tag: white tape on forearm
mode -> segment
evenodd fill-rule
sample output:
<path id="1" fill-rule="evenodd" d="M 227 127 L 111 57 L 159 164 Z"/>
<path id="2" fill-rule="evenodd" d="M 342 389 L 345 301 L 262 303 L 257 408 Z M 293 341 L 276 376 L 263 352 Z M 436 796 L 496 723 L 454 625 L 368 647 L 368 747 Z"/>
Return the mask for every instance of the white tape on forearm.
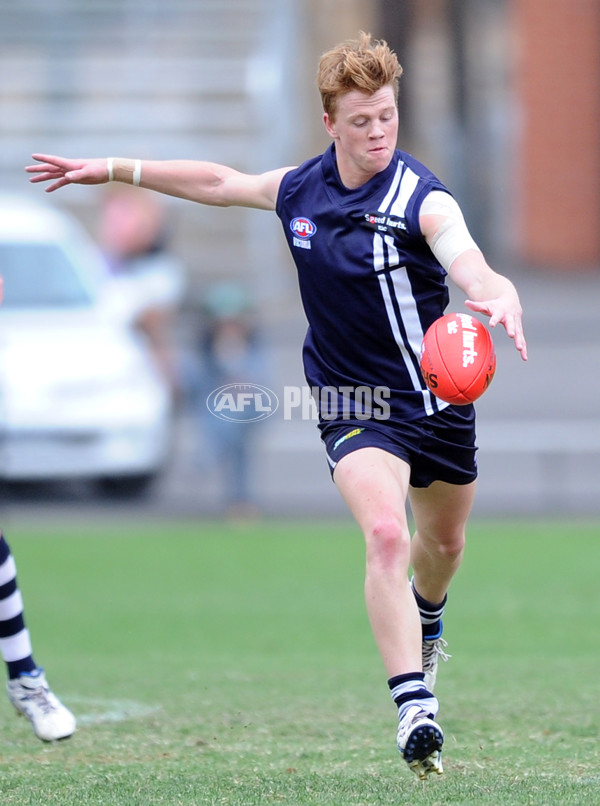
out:
<path id="1" fill-rule="evenodd" d="M 459 206 L 455 200 L 447 193 L 440 191 L 432 191 L 421 204 L 420 215 L 437 215 L 446 218 L 432 237 L 427 239 L 428 245 L 435 256 L 444 269 L 448 270 L 456 258 L 468 250 L 474 250 L 481 251 L 470 234 Z"/>
<path id="2" fill-rule="evenodd" d="M 133 186 L 139 186 L 141 181 L 141 160 L 136 158 L 134 162 L 133 181 Z"/>
<path id="3" fill-rule="evenodd" d="M 113 181 L 114 179 L 114 158 L 110 156 L 107 160 L 108 181 Z"/>

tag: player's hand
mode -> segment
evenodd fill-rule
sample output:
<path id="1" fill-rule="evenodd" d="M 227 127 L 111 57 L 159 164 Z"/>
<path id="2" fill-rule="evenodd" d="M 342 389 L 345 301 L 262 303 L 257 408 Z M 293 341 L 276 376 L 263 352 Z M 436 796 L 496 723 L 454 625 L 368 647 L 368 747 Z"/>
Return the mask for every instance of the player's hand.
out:
<path id="1" fill-rule="evenodd" d="M 39 163 L 25 167 L 26 172 L 34 175 L 29 179 L 31 183 L 52 182 L 45 190 L 51 192 L 72 183 L 92 185 L 105 183 L 109 181 L 107 159 L 67 159 L 52 155 L 38 154 L 31 155 Z"/>
<path id="2" fill-rule="evenodd" d="M 505 328 L 508 335 L 514 340 L 515 346 L 524 361 L 528 360 L 527 347 L 522 322 L 522 310 L 520 304 L 512 302 L 507 303 L 501 299 L 480 301 L 466 300 L 464 305 L 473 311 L 489 316 L 489 327 L 493 328 L 498 324 L 502 324 Z"/>

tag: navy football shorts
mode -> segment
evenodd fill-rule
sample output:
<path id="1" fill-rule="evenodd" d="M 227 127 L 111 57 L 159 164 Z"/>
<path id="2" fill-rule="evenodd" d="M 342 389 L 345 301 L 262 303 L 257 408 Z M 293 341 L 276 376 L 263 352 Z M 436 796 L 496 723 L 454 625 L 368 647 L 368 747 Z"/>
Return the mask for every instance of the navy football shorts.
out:
<path id="1" fill-rule="evenodd" d="M 438 480 L 454 484 L 468 484 L 477 478 L 475 434 L 475 411 L 472 405 L 462 406 L 450 406 L 435 414 L 415 421 L 403 423 L 375 421 L 344 420 L 340 419 L 321 423 L 320 428 L 332 476 L 336 465 L 342 457 L 356 450 L 366 447 L 378 447 L 406 461 L 411 467 L 410 485 L 423 488 Z"/>

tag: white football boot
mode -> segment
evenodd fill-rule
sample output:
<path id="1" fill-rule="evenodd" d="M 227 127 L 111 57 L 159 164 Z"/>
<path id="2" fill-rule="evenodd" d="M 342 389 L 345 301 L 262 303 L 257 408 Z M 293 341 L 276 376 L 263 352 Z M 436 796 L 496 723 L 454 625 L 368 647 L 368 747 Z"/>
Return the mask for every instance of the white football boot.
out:
<path id="1" fill-rule="evenodd" d="M 398 749 L 413 772 L 422 780 L 426 779 L 429 774 L 434 773 L 442 776 L 443 772 L 441 753 L 444 738 L 442 730 L 438 724 L 417 704 L 408 708 L 402 719 L 400 719 L 397 736 Z"/>
<path id="2" fill-rule="evenodd" d="M 440 637 L 432 640 L 423 640 L 422 647 L 422 661 L 424 676 L 424 682 L 425 686 L 430 692 L 434 691 L 436 681 L 439 659 L 446 663 L 452 656 L 445 651 L 448 645 L 444 639 Z"/>
<path id="3" fill-rule="evenodd" d="M 74 716 L 58 699 L 49 688 L 42 668 L 33 672 L 21 674 L 18 678 L 9 680 L 7 684 L 8 697 L 19 714 L 27 717 L 30 721 L 37 737 L 43 741 L 50 742 L 69 738 L 76 730 L 76 721 Z"/>

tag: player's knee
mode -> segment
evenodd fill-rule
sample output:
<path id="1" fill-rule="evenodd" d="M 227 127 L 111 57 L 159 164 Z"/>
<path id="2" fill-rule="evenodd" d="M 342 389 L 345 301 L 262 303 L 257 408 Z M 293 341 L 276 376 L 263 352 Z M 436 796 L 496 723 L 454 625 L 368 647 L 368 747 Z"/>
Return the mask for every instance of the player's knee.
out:
<path id="1" fill-rule="evenodd" d="M 410 557 L 410 535 L 406 524 L 396 517 L 390 516 L 377 519 L 365 536 L 367 545 L 367 560 L 384 567 L 396 567 L 400 564 L 408 564 Z"/>
<path id="2" fill-rule="evenodd" d="M 461 557 L 465 546 L 465 539 L 464 534 L 458 534 L 458 535 L 438 540 L 434 542 L 434 551 L 444 559 L 453 561 Z"/>

